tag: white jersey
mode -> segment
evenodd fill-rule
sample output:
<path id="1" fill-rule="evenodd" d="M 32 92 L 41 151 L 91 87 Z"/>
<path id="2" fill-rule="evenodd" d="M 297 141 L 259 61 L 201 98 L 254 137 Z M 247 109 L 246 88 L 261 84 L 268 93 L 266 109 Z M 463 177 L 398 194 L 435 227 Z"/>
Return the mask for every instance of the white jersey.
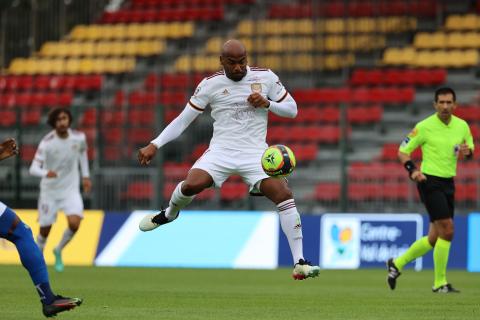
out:
<path id="1" fill-rule="evenodd" d="M 86 160 L 86 155 L 87 147 L 85 134 L 75 130 L 69 129 L 68 133 L 68 137 L 64 139 L 59 137 L 54 130 L 47 134 L 40 142 L 33 161 L 42 168 L 45 172 L 50 170 L 57 173 L 57 178 L 52 178 L 42 177 L 40 185 L 40 195 L 52 199 L 61 199 L 67 197 L 73 192 L 80 192 L 79 164 L 81 163 L 82 157 Z M 82 168 L 82 177 L 88 177 L 88 161 L 84 161 Z"/>
<path id="2" fill-rule="evenodd" d="M 202 80 L 189 102 L 190 106 L 202 113 L 208 104 L 211 108 L 211 115 L 214 120 L 213 129 L 213 135 L 209 145 L 211 149 L 217 148 L 241 150 L 250 149 L 263 149 L 267 148 L 266 139 L 268 116 L 268 108 L 254 108 L 246 99 L 253 93 L 258 92 L 264 97 L 276 102 L 280 102 L 287 97 L 288 93 L 280 81 L 277 75 L 268 69 L 247 66 L 247 74 L 242 80 L 237 82 L 228 78 L 222 70 Z"/>

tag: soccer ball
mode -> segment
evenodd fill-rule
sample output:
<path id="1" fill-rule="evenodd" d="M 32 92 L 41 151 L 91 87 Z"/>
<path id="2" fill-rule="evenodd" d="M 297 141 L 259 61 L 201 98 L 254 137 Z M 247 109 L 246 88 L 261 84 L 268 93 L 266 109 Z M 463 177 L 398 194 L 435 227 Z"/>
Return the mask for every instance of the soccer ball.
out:
<path id="1" fill-rule="evenodd" d="M 267 175 L 275 177 L 282 177 L 287 176 L 295 169 L 296 163 L 295 155 L 289 147 L 282 145 L 272 145 L 267 148 L 264 152 L 261 158 L 261 162 L 263 170 Z"/>

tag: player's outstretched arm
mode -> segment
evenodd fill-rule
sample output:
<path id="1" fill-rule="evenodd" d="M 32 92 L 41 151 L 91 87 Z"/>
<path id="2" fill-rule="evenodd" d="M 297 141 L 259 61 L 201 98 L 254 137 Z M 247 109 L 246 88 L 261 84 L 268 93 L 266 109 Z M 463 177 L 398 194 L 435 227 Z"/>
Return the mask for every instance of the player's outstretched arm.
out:
<path id="1" fill-rule="evenodd" d="M 18 154 L 18 150 L 17 145 L 14 139 L 13 138 L 9 138 L 5 140 L 0 144 L 0 161 L 8 158 L 17 154 Z"/>
<path id="2" fill-rule="evenodd" d="M 146 146 L 140 149 L 138 153 L 138 159 L 141 165 L 148 165 L 151 161 L 155 155 L 157 150 L 167 143 L 175 139 L 183 133 L 183 132 L 201 113 L 192 108 L 188 103 L 184 110 L 162 131 L 158 137 L 153 140 Z"/>

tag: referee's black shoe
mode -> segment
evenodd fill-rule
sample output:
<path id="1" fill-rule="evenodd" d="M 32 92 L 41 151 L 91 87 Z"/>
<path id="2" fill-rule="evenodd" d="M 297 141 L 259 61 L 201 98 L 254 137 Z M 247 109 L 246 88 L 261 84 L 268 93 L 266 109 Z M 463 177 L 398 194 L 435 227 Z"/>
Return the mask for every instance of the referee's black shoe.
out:
<path id="1" fill-rule="evenodd" d="M 387 282 L 391 290 L 394 290 L 396 286 L 396 280 L 401 274 L 399 270 L 395 265 L 392 258 L 391 258 L 386 262 L 388 274 L 387 277 Z"/>
<path id="2" fill-rule="evenodd" d="M 435 293 L 460 293 L 460 290 L 453 288 L 451 284 L 446 284 L 436 288 L 432 288 L 432 292 Z"/>

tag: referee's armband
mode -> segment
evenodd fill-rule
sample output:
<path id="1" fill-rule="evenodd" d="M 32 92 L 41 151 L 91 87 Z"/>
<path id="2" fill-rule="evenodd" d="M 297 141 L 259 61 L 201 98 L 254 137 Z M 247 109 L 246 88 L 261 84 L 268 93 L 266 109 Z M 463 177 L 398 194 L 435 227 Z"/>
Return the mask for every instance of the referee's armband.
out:
<path id="1" fill-rule="evenodd" d="M 409 160 L 404 163 L 405 170 L 406 169 L 408 171 L 409 175 L 410 176 L 413 172 L 414 171 L 417 169 L 416 165 L 414 164 L 412 160 Z"/>

